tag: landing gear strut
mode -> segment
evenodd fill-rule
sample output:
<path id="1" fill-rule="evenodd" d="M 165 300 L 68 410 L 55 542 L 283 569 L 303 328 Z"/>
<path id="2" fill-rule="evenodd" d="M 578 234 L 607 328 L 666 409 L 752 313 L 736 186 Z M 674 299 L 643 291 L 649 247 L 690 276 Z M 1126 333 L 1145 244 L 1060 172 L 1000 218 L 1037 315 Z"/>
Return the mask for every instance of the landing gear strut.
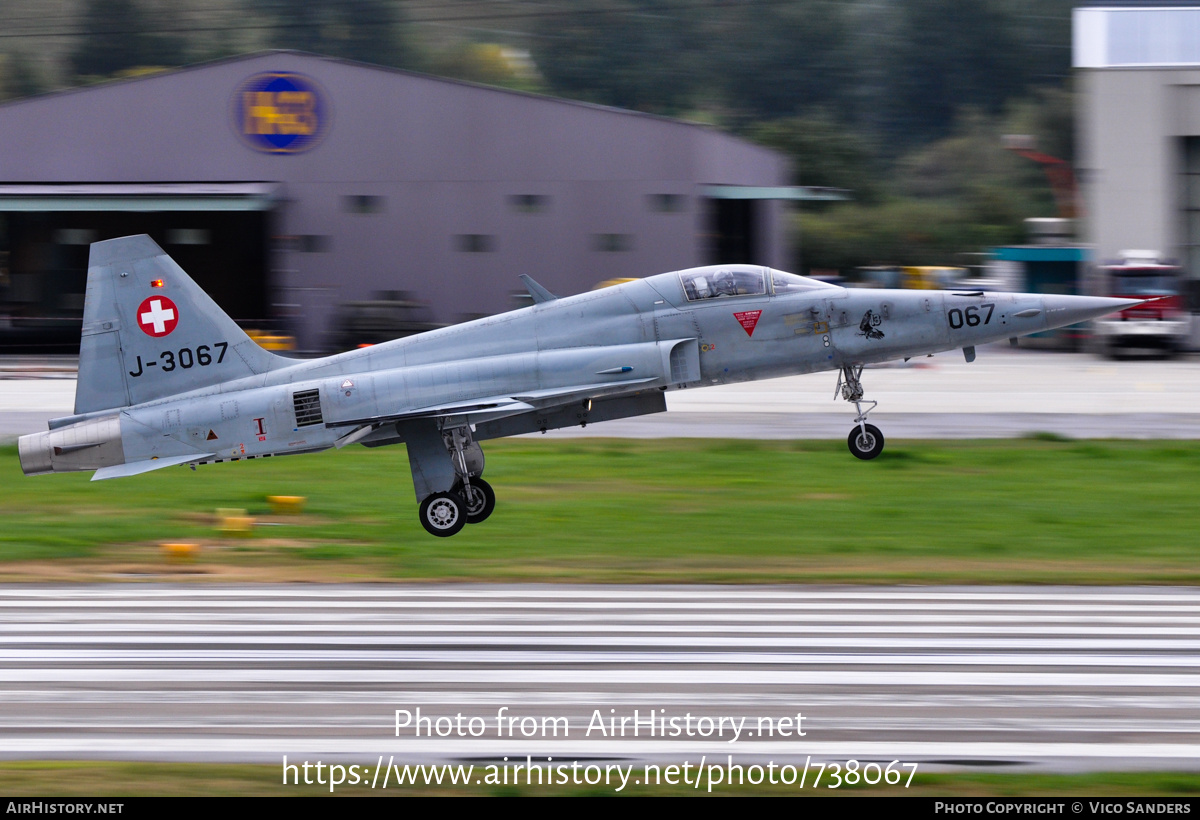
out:
<path id="1" fill-rule="evenodd" d="M 848 446 L 852 454 L 860 459 L 867 460 L 873 459 L 882 452 L 884 445 L 884 438 L 880 430 L 873 425 L 866 423 L 867 416 L 877 406 L 878 402 L 864 399 L 864 392 L 860 378 L 863 369 L 861 365 L 842 365 L 834 398 L 840 393 L 842 398 L 855 404 L 857 414 L 854 427 L 848 437 Z M 864 411 L 863 405 L 869 405 Z"/>
<path id="2" fill-rule="evenodd" d="M 442 434 L 456 474 L 456 482 L 451 492 L 459 494 L 465 501 L 465 522 L 469 524 L 479 523 L 488 518 L 494 510 L 496 499 L 493 487 L 481 477 L 484 466 L 483 450 L 473 439 L 470 426 L 460 426 L 444 430 Z"/>

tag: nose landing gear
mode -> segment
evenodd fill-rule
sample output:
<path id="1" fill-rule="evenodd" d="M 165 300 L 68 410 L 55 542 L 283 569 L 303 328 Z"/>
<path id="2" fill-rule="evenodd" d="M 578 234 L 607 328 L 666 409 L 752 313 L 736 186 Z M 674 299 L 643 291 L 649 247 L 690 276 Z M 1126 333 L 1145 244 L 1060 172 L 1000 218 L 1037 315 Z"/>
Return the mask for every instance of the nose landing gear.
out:
<path id="1" fill-rule="evenodd" d="M 835 398 L 840 394 L 842 398 L 855 404 L 857 415 L 855 419 L 856 426 L 850 433 L 847 440 L 849 449 L 854 456 L 863 460 L 873 459 L 882 452 L 885 440 L 882 433 L 876 426 L 866 423 L 867 416 L 877 406 L 878 402 L 864 399 L 864 392 L 860 378 L 864 365 L 843 365 L 840 372 L 837 386 L 835 390 Z M 863 410 L 864 405 L 869 405 Z"/>

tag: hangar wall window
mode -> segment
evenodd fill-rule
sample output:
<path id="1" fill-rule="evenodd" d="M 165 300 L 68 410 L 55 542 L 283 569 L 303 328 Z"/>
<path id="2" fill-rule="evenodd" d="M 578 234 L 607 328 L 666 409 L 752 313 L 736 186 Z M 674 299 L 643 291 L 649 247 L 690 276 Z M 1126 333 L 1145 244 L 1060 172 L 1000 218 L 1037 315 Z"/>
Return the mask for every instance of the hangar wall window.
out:
<path id="1" fill-rule="evenodd" d="M 461 252 L 472 253 L 480 253 L 491 252 L 495 250 L 495 239 L 494 235 L 482 234 L 459 234 L 454 237 L 454 245 L 457 250 Z"/>
<path id="2" fill-rule="evenodd" d="M 291 235 L 274 237 L 277 249 L 283 251 L 306 252 L 328 252 L 331 247 L 331 237 L 327 235 Z"/>
<path id="3" fill-rule="evenodd" d="M 343 210 L 349 213 L 368 214 L 380 213 L 384 211 L 386 200 L 384 196 L 368 195 L 347 195 L 342 197 L 342 204 Z"/>
<path id="4" fill-rule="evenodd" d="M 593 249 L 598 252 L 624 252 L 631 251 L 633 247 L 633 238 L 631 234 L 611 233 L 593 234 L 592 241 Z"/>
<path id="5" fill-rule="evenodd" d="M 719 269 L 715 270 L 710 269 L 681 274 L 681 279 L 687 299 L 693 301 L 732 296 L 755 295 L 764 295 L 766 291 L 765 278 L 762 271 L 730 269 L 726 270 Z"/>
<path id="6" fill-rule="evenodd" d="M 171 229 L 167 233 L 167 243 L 174 245 L 206 245 L 211 244 L 211 231 L 206 229 L 184 228 Z"/>
<path id="7" fill-rule="evenodd" d="M 652 194 L 647 197 L 650 210 L 661 213 L 684 213 L 687 209 L 687 198 L 681 194 L 666 193 L 664 194 Z"/>
<path id="8" fill-rule="evenodd" d="M 509 203 L 513 210 L 520 213 L 545 213 L 549 211 L 550 205 L 550 197 L 545 195 L 533 194 L 521 194 L 509 196 Z"/>
<path id="9" fill-rule="evenodd" d="M 97 241 L 98 236 L 95 230 L 79 228 L 64 228 L 55 230 L 54 235 L 55 244 L 66 245 L 89 245 L 93 242 Z"/>
<path id="10" fill-rule="evenodd" d="M 328 252 L 331 247 L 331 237 L 327 235 L 302 235 L 298 237 L 299 242 L 299 250 L 303 252 L 315 253 L 318 252 Z"/>

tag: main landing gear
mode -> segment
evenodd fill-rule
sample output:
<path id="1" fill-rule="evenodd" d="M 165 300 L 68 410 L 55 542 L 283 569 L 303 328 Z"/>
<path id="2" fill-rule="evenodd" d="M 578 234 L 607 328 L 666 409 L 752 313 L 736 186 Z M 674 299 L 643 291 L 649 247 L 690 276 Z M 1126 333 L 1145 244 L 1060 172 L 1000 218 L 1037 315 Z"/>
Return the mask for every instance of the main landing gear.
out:
<path id="1" fill-rule="evenodd" d="M 472 438 L 470 428 L 463 426 L 442 431 L 442 437 L 454 469 L 455 481 L 450 491 L 432 493 L 420 502 L 419 515 L 421 523 L 430 534 L 441 537 L 447 537 L 458 533 L 468 524 L 480 523 L 489 517 L 495 508 L 496 496 L 490 484 L 481 477 L 484 464 L 482 449 Z"/>
<path id="2" fill-rule="evenodd" d="M 851 453 L 859 459 L 868 460 L 875 458 L 882 452 L 885 441 L 882 433 L 876 426 L 866 423 L 867 416 L 877 406 L 878 402 L 863 399 L 864 393 L 860 378 L 864 365 L 842 365 L 834 398 L 840 393 L 842 398 L 855 404 L 857 413 L 855 420 L 856 427 L 850 432 L 847 441 Z M 863 405 L 870 405 L 864 412 Z"/>

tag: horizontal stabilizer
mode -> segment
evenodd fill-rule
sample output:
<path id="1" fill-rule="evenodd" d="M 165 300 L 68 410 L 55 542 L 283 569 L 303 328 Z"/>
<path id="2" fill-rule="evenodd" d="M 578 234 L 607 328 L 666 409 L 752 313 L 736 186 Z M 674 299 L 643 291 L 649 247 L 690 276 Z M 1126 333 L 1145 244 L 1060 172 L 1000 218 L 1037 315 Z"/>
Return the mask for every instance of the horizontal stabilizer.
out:
<path id="1" fill-rule="evenodd" d="M 200 454 L 176 456 L 143 460 L 99 469 L 92 476 L 92 481 L 131 476 L 171 466 L 204 460 L 215 457 L 215 453 L 200 453 Z"/>

